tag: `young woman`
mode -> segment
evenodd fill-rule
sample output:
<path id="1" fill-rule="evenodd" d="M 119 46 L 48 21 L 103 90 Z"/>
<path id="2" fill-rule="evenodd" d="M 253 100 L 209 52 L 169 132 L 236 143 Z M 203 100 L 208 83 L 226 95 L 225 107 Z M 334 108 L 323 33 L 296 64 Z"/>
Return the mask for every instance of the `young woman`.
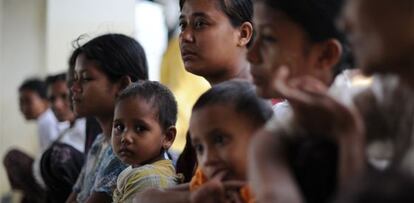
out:
<path id="1" fill-rule="evenodd" d="M 216 0 L 180 0 L 181 13 L 179 21 L 181 29 L 179 38 L 181 53 L 186 70 L 196 75 L 202 76 L 212 85 L 234 78 L 237 78 L 250 80 L 250 66 L 245 57 L 253 35 L 253 27 L 251 22 L 253 9 L 251 0 L 234 1 Z"/>
<path id="2" fill-rule="evenodd" d="M 132 38 L 119 34 L 107 34 L 93 39 L 75 50 L 76 64 L 73 73 L 73 79 L 71 87 L 74 110 L 78 116 L 94 116 L 98 121 L 103 131 L 103 133 L 97 137 L 88 153 L 85 164 L 74 187 L 74 191 L 69 197 L 67 202 L 111 202 L 113 190 L 116 185 L 117 176 L 125 167 L 113 152 L 110 143 L 114 111 L 115 99 L 119 92 L 129 85 L 131 82 L 148 79 L 147 64 L 145 54 L 140 44 Z"/>

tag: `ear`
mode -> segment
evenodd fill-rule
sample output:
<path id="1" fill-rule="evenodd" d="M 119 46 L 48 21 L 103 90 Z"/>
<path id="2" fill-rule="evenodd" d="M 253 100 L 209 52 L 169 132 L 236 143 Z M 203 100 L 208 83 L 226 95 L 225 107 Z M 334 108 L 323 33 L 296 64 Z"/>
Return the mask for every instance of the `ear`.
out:
<path id="1" fill-rule="evenodd" d="M 327 81 L 325 82 L 330 82 L 332 79 L 332 72 L 334 68 L 340 60 L 342 55 L 343 49 L 341 44 L 338 40 L 334 39 L 331 39 L 318 43 L 316 50 L 317 50 L 317 56 L 314 65 L 316 73 L 320 78 L 318 79 L 322 79 Z"/>
<path id="2" fill-rule="evenodd" d="M 245 22 L 240 26 L 239 30 L 238 41 L 237 45 L 240 47 L 248 46 L 246 45 L 251 41 L 253 34 L 253 27 L 252 23 L 248 22 Z"/>
<path id="3" fill-rule="evenodd" d="M 132 83 L 130 76 L 124 75 L 126 76 L 122 76 L 120 80 L 118 81 L 119 87 L 119 92 L 123 90 L 127 87 Z"/>
<path id="4" fill-rule="evenodd" d="M 330 39 L 321 43 L 321 53 L 318 60 L 319 64 L 319 68 L 320 67 L 324 69 L 332 69 L 340 60 L 342 55 L 343 49 L 341 44 L 338 40 L 334 39 Z"/>
<path id="5" fill-rule="evenodd" d="M 162 146 L 164 150 L 168 150 L 170 148 L 174 141 L 176 136 L 177 131 L 175 126 L 170 126 L 165 130 L 164 135 L 165 136 L 162 142 Z"/>

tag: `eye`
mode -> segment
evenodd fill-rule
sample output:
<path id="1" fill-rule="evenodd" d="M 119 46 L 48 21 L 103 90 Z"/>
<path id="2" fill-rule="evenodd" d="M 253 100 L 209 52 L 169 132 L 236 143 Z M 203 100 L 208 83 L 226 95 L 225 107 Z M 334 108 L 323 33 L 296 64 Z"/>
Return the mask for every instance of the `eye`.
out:
<path id="1" fill-rule="evenodd" d="M 180 20 L 179 25 L 181 31 L 185 30 L 187 24 L 186 21 L 182 20 Z"/>
<path id="2" fill-rule="evenodd" d="M 278 41 L 277 38 L 274 37 L 274 36 L 266 34 L 263 34 L 260 36 L 264 43 L 265 42 L 270 43 L 274 43 Z"/>
<path id="3" fill-rule="evenodd" d="M 195 20 L 194 24 L 194 28 L 197 30 L 201 29 L 207 25 L 207 23 L 203 20 Z"/>
<path id="4" fill-rule="evenodd" d="M 215 135 L 213 138 L 213 143 L 216 145 L 224 145 L 226 140 L 225 136 L 221 135 Z"/>
<path id="5" fill-rule="evenodd" d="M 204 147 L 200 144 L 195 144 L 193 145 L 194 149 L 198 155 L 201 155 L 203 153 Z"/>
<path id="6" fill-rule="evenodd" d="M 135 126 L 135 130 L 137 133 L 141 133 L 147 129 L 143 126 L 141 125 L 137 125 Z"/>
<path id="7" fill-rule="evenodd" d="M 125 127 L 122 123 L 115 122 L 113 125 L 113 130 L 115 134 L 120 134 L 124 131 Z"/>

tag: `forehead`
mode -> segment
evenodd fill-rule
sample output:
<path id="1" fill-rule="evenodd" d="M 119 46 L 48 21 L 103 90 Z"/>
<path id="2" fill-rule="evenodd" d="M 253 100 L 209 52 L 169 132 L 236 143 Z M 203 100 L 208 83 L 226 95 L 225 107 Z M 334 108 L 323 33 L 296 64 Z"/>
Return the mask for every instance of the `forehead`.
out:
<path id="1" fill-rule="evenodd" d="M 84 54 L 80 54 L 76 59 L 75 67 L 74 69 L 74 73 L 80 73 L 84 72 L 93 73 L 99 73 L 103 74 L 103 72 L 98 68 L 98 64 L 95 61 L 87 59 L 85 55 Z"/>
<path id="2" fill-rule="evenodd" d="M 148 100 L 143 98 L 139 96 L 130 96 L 132 97 L 125 98 L 117 102 L 115 108 L 115 112 L 116 116 L 115 117 L 119 116 L 123 116 L 127 115 L 133 117 L 140 117 L 150 115 L 154 117 L 155 118 L 158 111 L 157 107 L 156 106 L 152 100 Z"/>
<path id="3" fill-rule="evenodd" d="M 220 8 L 220 3 L 216 0 L 186 0 L 184 4 L 181 12 L 181 16 L 189 16 L 202 14 L 210 16 L 219 15 L 224 16 L 224 14 Z"/>

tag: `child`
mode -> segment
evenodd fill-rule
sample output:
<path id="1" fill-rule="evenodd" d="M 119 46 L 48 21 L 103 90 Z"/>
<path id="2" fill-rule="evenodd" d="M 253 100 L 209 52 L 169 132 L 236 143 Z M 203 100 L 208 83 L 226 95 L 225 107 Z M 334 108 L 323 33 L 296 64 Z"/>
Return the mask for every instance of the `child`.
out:
<path id="1" fill-rule="evenodd" d="M 247 149 L 250 143 L 250 139 L 256 130 L 262 126 L 272 114 L 270 106 L 256 96 L 253 88 L 247 82 L 235 81 L 229 81 L 216 86 L 205 93 L 200 97 L 194 106 L 190 122 L 190 131 L 191 139 L 197 155 L 199 169 L 190 184 L 191 197 L 195 202 L 204 201 L 208 201 L 207 199 L 212 198 L 216 201 L 226 199 L 221 192 L 217 194 L 210 195 L 206 192 L 216 180 L 223 181 L 246 181 L 247 155 Z M 242 194 L 236 194 L 235 198 L 241 197 L 246 202 L 250 202 L 249 198 Z"/>
<path id="2" fill-rule="evenodd" d="M 193 107 L 192 114 L 190 121 L 190 134 L 192 143 L 197 155 L 198 167 L 196 174 L 191 181 L 189 185 L 184 185 L 164 191 L 149 190 L 136 196 L 135 202 L 217 202 L 229 200 L 223 193 L 231 193 L 233 199 L 243 199 L 248 203 L 251 199 L 245 186 L 247 162 L 247 149 L 253 134 L 258 129 L 272 116 L 272 110 L 270 104 L 256 96 L 254 88 L 247 81 L 238 81 L 234 80 L 221 83 L 213 87 L 201 96 Z M 242 187 L 243 195 L 239 192 Z"/>
<path id="3" fill-rule="evenodd" d="M 115 153 L 122 162 L 130 166 L 123 171 L 118 177 L 116 190 L 114 191 L 113 202 L 132 202 L 133 194 L 141 191 L 147 188 L 165 188 L 175 185 L 178 181 L 172 161 L 165 158 L 165 154 L 174 141 L 176 134 L 176 130 L 175 125 L 177 117 L 177 105 L 174 97 L 169 89 L 157 82 L 146 81 L 133 84 L 121 92 L 116 102 L 113 125 L 112 136 L 112 145 Z"/>

